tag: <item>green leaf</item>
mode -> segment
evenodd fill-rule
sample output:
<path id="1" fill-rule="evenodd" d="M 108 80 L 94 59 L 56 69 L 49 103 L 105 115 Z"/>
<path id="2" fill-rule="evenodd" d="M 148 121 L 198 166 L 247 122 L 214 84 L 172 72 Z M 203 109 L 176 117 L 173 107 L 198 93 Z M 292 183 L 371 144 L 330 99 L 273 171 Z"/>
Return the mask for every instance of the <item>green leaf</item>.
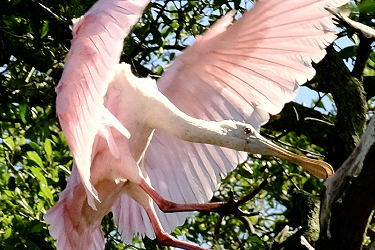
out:
<path id="1" fill-rule="evenodd" d="M 41 38 L 45 37 L 48 33 L 49 29 L 49 24 L 51 23 L 47 20 L 45 20 L 42 28 L 40 34 L 41 32 L 40 37 Z"/>
<path id="2" fill-rule="evenodd" d="M 326 110 L 326 109 L 323 102 L 322 103 L 321 99 L 317 98 L 316 100 L 313 100 L 314 105 L 319 108 L 321 108 L 325 110 Z"/>
<path id="3" fill-rule="evenodd" d="M 375 1 L 371 0 L 363 0 L 359 2 L 358 7 L 361 13 L 365 13 L 370 15 L 374 15 L 375 13 Z"/>
<path id="4" fill-rule="evenodd" d="M 250 235 L 248 239 L 253 245 L 260 246 L 264 247 L 264 243 L 263 242 L 259 237 L 260 236 L 254 235 Z"/>
<path id="5" fill-rule="evenodd" d="M 33 167 L 32 169 L 31 167 L 31 171 L 35 176 L 38 180 L 39 181 L 40 191 L 42 192 L 43 196 L 44 197 L 48 199 L 45 199 L 51 202 L 53 201 L 53 196 L 50 189 L 49 188 L 47 181 L 43 174 L 41 173 L 41 169 Z"/>
<path id="6" fill-rule="evenodd" d="M 3 141 L 6 146 L 10 151 L 14 151 L 15 148 L 15 144 L 13 140 L 9 137 L 7 137 L 7 138 L 3 140 Z"/>
<path id="7" fill-rule="evenodd" d="M 12 232 L 11 228 L 6 229 L 5 231 L 2 235 L 2 237 L 4 240 L 9 238 L 10 237 Z"/>
<path id="8" fill-rule="evenodd" d="M 177 20 L 173 20 L 171 26 L 173 29 L 177 29 L 180 25 Z"/>
<path id="9" fill-rule="evenodd" d="M 38 154 L 33 151 L 28 151 L 27 154 L 27 158 L 29 159 L 38 165 L 38 166 L 42 168 L 44 167 L 43 164 L 42 160 L 39 156 Z"/>
<path id="10" fill-rule="evenodd" d="M 24 208 L 27 213 L 31 215 L 35 213 L 33 211 L 32 209 L 24 197 L 20 197 L 20 198 L 16 200 L 18 204 L 19 204 Z M 17 218 L 19 221 L 23 220 L 19 218 L 21 217 L 17 217 Z"/>
<path id="11" fill-rule="evenodd" d="M 238 172 L 242 177 L 250 179 L 254 177 L 254 174 L 245 169 L 241 168 L 242 169 L 238 169 Z"/>
<path id="12" fill-rule="evenodd" d="M 41 154 L 41 150 L 39 144 L 36 143 L 32 141 L 30 141 L 28 145 L 32 148 L 32 150 L 36 151 L 38 154 Z"/>
<path id="13" fill-rule="evenodd" d="M 21 119 L 24 124 L 27 124 L 27 116 L 29 108 L 28 104 L 25 102 L 21 103 L 20 102 L 19 109 L 19 114 Z"/>
<path id="14" fill-rule="evenodd" d="M 52 156 L 52 147 L 51 140 L 47 138 L 47 140 L 46 138 L 44 144 L 44 148 L 46 155 L 46 156 L 49 162 L 51 160 Z"/>
<path id="15" fill-rule="evenodd" d="M 33 225 L 31 226 L 30 231 L 32 233 L 37 233 L 42 231 L 43 229 L 43 224 L 39 221 L 36 220 L 32 222 Z"/>

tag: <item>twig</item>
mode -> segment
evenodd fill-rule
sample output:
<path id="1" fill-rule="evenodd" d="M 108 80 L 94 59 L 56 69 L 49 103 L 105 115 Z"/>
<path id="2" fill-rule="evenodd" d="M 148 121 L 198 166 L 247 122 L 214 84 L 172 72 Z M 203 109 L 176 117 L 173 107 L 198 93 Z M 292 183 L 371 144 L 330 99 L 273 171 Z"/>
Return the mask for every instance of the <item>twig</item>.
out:
<path id="1" fill-rule="evenodd" d="M 284 173 L 291 182 L 295 188 L 299 191 L 300 191 L 300 189 L 294 182 L 290 176 L 286 171 L 280 162 L 274 157 L 273 158 L 279 166 L 280 166 Z"/>
<path id="2" fill-rule="evenodd" d="M 332 14 L 340 21 L 354 29 L 358 32 L 359 32 L 367 38 L 370 39 L 375 40 L 375 30 L 368 26 L 359 22 L 355 21 L 351 19 L 347 16 L 342 14 L 341 13 L 338 9 L 328 8 L 326 8 L 328 12 L 329 11 Z"/>
<path id="3" fill-rule="evenodd" d="M 322 123 L 333 127 L 334 125 L 335 127 L 335 124 L 330 122 L 319 119 L 312 117 L 305 117 L 304 120 L 307 121 L 314 121 Z"/>

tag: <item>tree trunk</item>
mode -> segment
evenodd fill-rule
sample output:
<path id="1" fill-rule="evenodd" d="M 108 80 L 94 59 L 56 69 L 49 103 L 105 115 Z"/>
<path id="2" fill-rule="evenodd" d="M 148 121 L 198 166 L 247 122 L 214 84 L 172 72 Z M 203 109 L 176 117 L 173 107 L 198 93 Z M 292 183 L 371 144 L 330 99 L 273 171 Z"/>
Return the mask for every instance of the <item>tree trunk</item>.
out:
<path id="1" fill-rule="evenodd" d="M 330 249 L 351 250 L 362 249 L 362 245 L 364 238 L 369 218 L 375 205 L 375 143 L 375 116 L 369 124 L 367 130 L 363 135 L 360 142 L 350 156 L 333 176 L 328 179 L 325 184 L 326 188 L 322 201 L 320 220 L 321 229 L 320 234 L 320 238 L 317 244 L 317 249 L 321 250 Z"/>

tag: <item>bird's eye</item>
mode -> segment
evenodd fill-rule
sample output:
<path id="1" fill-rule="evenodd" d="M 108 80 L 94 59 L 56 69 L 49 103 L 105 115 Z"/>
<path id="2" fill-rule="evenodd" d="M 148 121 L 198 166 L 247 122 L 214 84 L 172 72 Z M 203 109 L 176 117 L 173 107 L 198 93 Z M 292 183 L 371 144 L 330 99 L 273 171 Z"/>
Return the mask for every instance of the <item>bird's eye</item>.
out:
<path id="1" fill-rule="evenodd" d="M 245 134 L 249 134 L 252 133 L 252 132 L 251 128 L 245 128 L 244 130 Z"/>

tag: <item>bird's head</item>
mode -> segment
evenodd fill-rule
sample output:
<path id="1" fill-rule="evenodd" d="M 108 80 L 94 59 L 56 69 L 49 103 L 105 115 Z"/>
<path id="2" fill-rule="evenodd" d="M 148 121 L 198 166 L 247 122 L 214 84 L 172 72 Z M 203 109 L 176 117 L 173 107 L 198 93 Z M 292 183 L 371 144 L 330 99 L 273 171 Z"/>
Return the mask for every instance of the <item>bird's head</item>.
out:
<path id="1" fill-rule="evenodd" d="M 317 177 L 325 179 L 332 175 L 333 171 L 332 167 L 328 164 L 322 161 L 305 157 L 291 152 L 277 145 L 263 137 L 253 126 L 241 122 L 229 121 L 224 121 L 220 123 L 225 135 L 228 139 L 228 143 L 231 144 L 232 148 L 236 150 L 243 151 L 247 152 L 251 154 L 259 154 L 264 155 L 275 156 L 284 159 L 301 166 L 310 172 Z"/>

